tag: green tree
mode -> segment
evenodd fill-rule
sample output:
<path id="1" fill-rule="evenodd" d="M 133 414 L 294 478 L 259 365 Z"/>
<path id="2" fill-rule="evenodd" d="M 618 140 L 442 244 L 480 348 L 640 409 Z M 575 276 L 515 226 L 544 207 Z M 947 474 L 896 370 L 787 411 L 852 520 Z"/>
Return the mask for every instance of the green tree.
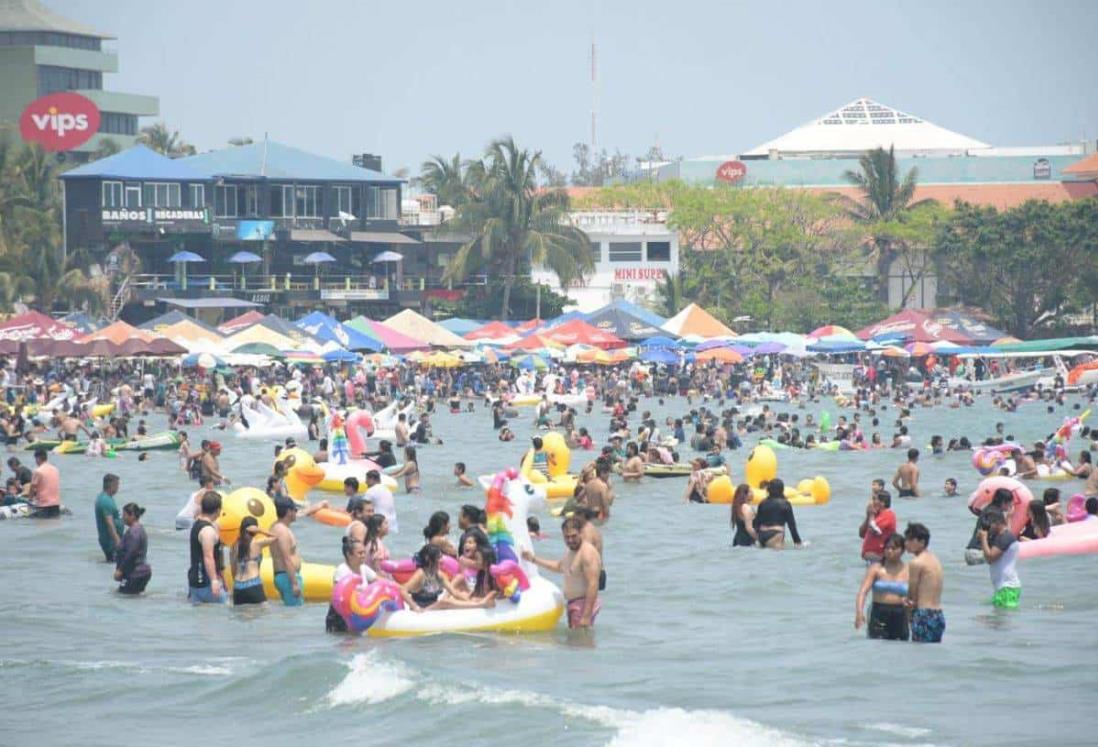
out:
<path id="1" fill-rule="evenodd" d="M 425 190 L 437 196 L 439 205 L 447 205 L 457 208 L 469 201 L 470 187 L 468 180 L 468 163 L 461 159 L 460 152 L 448 159 L 436 154 L 422 163 L 419 181 L 420 186 Z"/>
<path id="2" fill-rule="evenodd" d="M 952 217 L 939 233 L 936 250 L 946 264 L 958 302 L 983 307 L 1012 334 L 1024 339 L 1063 326 L 1065 314 L 1093 304 L 1096 299 L 1092 284 L 1094 259 L 1098 251 L 1098 200 L 1092 199 L 1055 205 L 1042 201 L 1028 201 L 1020 206 L 1001 212 L 992 207 L 981 207 L 959 202 Z"/>
<path id="3" fill-rule="evenodd" d="M 95 150 L 90 155 L 90 160 L 93 161 L 108 157 L 121 151 L 121 147 L 117 141 L 109 137 L 100 140 Z"/>
<path id="4" fill-rule="evenodd" d="M 560 190 L 542 190 L 536 177 L 542 154 L 520 149 L 509 136 L 490 143 L 480 166 L 470 166 L 476 183 L 470 200 L 461 206 L 455 219 L 458 230 L 464 230 L 473 237 L 458 250 L 444 273 L 444 281 L 460 281 L 479 271 L 498 279 L 502 287 L 500 319 L 509 319 L 511 294 L 517 279 L 527 277 L 534 266 L 543 266 L 555 273 L 563 288 L 594 268 L 587 235 L 567 222 L 568 195 Z"/>
<path id="5" fill-rule="evenodd" d="M 887 151 L 880 147 L 864 154 L 859 161 L 860 171 L 847 170 L 843 177 L 860 191 L 860 199 L 841 197 L 848 216 L 866 229 L 865 239 L 868 255 L 875 265 L 879 299 L 887 304 L 889 289 L 889 277 L 894 262 L 902 257 L 910 273 L 926 266 L 921 258 L 913 254 L 926 252 L 933 237 L 933 231 L 915 232 L 916 226 L 924 227 L 933 221 L 911 221 L 911 212 L 931 204 L 933 200 L 914 200 L 918 176 L 917 168 L 912 167 L 901 180 L 893 146 Z M 900 306 L 907 302 L 906 293 Z"/>
<path id="6" fill-rule="evenodd" d="M 164 122 L 158 122 L 142 128 L 138 137 L 138 141 L 153 150 L 171 158 L 175 158 L 192 155 L 196 153 L 194 146 L 185 142 L 178 131 L 171 131 Z"/>

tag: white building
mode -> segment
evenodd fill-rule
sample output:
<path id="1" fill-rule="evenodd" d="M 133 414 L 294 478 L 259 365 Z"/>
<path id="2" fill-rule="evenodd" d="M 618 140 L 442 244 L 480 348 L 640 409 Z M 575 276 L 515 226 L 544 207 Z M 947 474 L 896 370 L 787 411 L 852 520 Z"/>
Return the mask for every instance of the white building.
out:
<path id="1" fill-rule="evenodd" d="M 678 272 L 679 242 L 677 233 L 666 225 L 666 211 L 618 210 L 614 211 L 585 211 L 569 213 L 573 224 L 588 234 L 596 269 L 583 282 L 562 290 L 553 272 L 539 269 L 532 272 L 532 281 L 543 283 L 568 296 L 580 311 L 593 311 L 619 298 L 642 305 L 658 302 L 658 287 L 665 276 Z"/>

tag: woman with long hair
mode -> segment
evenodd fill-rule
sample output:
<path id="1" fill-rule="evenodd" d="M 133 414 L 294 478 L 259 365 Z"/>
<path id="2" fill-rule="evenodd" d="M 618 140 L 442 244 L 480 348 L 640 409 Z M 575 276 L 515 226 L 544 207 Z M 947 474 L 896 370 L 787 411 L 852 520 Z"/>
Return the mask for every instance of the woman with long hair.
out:
<path id="1" fill-rule="evenodd" d="M 864 610 L 866 597 L 872 589 L 872 602 L 867 632 L 868 638 L 895 640 L 909 640 L 908 613 L 904 605 L 908 592 L 908 565 L 901 560 L 905 547 L 904 535 L 893 533 L 885 543 L 883 562 L 870 564 L 857 595 L 856 604 L 855 628 L 860 629 L 866 622 Z"/>
<path id="2" fill-rule="evenodd" d="M 426 544 L 436 546 L 442 553 L 456 558 L 459 554 L 449 539 L 450 527 L 450 518 L 448 513 L 444 511 L 436 511 L 430 517 L 427 525 L 423 531 Z"/>
<path id="3" fill-rule="evenodd" d="M 496 604 L 494 596 L 487 596 L 481 599 L 473 600 L 461 590 L 457 589 L 445 575 L 441 573 L 439 566 L 442 553 L 436 545 L 428 544 L 421 549 L 417 556 L 418 568 L 402 586 L 410 595 L 415 604 L 425 610 L 435 610 L 459 608 L 492 607 Z"/>
<path id="4" fill-rule="evenodd" d="M 126 528 L 116 553 L 116 568 L 113 579 L 122 583 L 117 589 L 121 594 L 133 595 L 139 594 L 144 590 L 151 578 L 151 569 L 147 563 L 147 535 L 139 520 L 146 510 L 132 502 L 123 506 L 122 519 Z"/>
<path id="5" fill-rule="evenodd" d="M 797 528 L 792 506 L 784 495 L 784 484 L 781 479 L 775 478 L 766 483 L 767 497 L 757 506 L 754 525 L 760 547 L 772 549 L 784 549 L 785 528 L 788 527 L 796 548 L 802 544 Z"/>
<path id="6" fill-rule="evenodd" d="M 375 514 L 366 520 L 366 533 L 364 541 L 365 553 L 365 562 L 374 572 L 380 572 L 380 563 L 390 558 L 388 550 L 383 543 L 383 539 L 389 534 L 389 523 L 387 517 L 382 514 Z"/>
<path id="7" fill-rule="evenodd" d="M 747 547 L 754 546 L 757 541 L 757 535 L 753 523 L 755 513 L 751 503 L 752 494 L 750 486 L 746 484 L 739 484 L 736 489 L 733 498 L 731 512 L 731 523 L 734 528 L 733 547 Z"/>
<path id="8" fill-rule="evenodd" d="M 239 530 L 239 538 L 230 549 L 230 562 L 233 575 L 233 606 L 255 604 L 260 604 L 266 601 L 262 580 L 260 576 L 260 565 L 263 549 L 274 542 L 274 537 L 260 529 L 254 516 L 247 516 L 242 519 Z"/>
<path id="9" fill-rule="evenodd" d="M 1019 536 L 1019 540 L 1023 541 L 1043 539 L 1049 536 L 1051 529 L 1051 521 L 1043 499 L 1034 499 L 1027 504 L 1027 522 Z"/>
<path id="10" fill-rule="evenodd" d="M 418 466 L 416 450 L 414 446 L 406 446 L 404 452 L 405 460 L 400 469 L 392 473 L 392 478 L 404 477 L 405 483 L 405 489 L 407 493 L 418 493 L 421 491 L 419 467 Z"/>

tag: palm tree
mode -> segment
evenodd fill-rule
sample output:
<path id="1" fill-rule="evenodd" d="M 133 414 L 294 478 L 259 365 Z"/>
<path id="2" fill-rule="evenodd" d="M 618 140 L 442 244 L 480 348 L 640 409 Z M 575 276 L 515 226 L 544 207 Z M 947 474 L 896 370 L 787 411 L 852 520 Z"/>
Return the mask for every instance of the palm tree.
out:
<path id="1" fill-rule="evenodd" d="M 668 318 L 672 317 L 679 313 L 685 305 L 684 301 L 685 293 L 685 285 L 682 273 L 671 274 L 667 273 L 659 284 L 657 289 L 661 304 L 659 311 L 662 315 Z"/>
<path id="2" fill-rule="evenodd" d="M 591 270 L 594 266 L 587 235 L 567 221 L 568 197 L 562 190 L 539 190 L 537 175 L 542 156 L 519 148 L 510 136 L 490 143 L 482 162 L 467 167 L 467 176 L 472 173 L 473 186 L 469 201 L 460 207 L 456 221 L 458 226 L 473 236 L 454 256 L 443 276 L 444 281 L 461 280 L 477 270 L 502 279 L 503 290 L 500 317 L 507 321 L 512 288 L 520 272 L 525 276 L 535 264 L 546 267 L 558 275 L 562 288 Z"/>
<path id="3" fill-rule="evenodd" d="M 868 229 L 870 254 L 875 260 L 879 298 L 884 302 L 888 302 L 889 274 L 893 263 L 906 247 L 893 236 L 895 226 L 916 208 L 936 202 L 931 199 L 913 201 L 918 177 L 917 168 L 913 167 L 900 181 L 893 145 L 886 151 L 880 147 L 865 153 L 859 160 L 860 171 L 846 170 L 844 179 L 861 192 L 861 199 L 843 198 L 848 216 Z"/>
<path id="4" fill-rule="evenodd" d="M 14 239 L 13 234 L 17 228 L 15 217 L 17 208 L 30 207 L 32 203 L 26 193 L 24 186 L 18 176 L 16 168 L 16 150 L 7 136 L 0 138 L 0 255 L 6 254 L 12 246 Z"/>
<path id="5" fill-rule="evenodd" d="M 178 131 L 171 132 L 164 122 L 158 122 L 141 129 L 137 141 L 153 150 L 171 158 L 194 155 L 196 151 L 193 146 L 183 141 Z"/>
<path id="6" fill-rule="evenodd" d="M 93 161 L 108 157 L 121 151 L 121 147 L 117 141 L 108 137 L 101 140 L 95 150 L 91 154 L 89 159 Z"/>
<path id="7" fill-rule="evenodd" d="M 437 154 L 421 164 L 420 184 L 425 190 L 436 195 L 440 205 L 447 205 L 457 208 L 468 200 L 467 168 L 468 164 L 462 161 L 459 153 L 448 160 Z"/>

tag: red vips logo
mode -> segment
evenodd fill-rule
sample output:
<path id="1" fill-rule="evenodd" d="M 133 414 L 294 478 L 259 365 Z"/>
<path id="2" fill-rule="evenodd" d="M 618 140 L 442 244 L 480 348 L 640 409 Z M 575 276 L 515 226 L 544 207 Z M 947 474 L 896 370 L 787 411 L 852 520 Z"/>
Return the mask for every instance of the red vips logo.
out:
<path id="1" fill-rule="evenodd" d="M 739 161 L 733 161 L 723 162 L 718 168 L 716 172 L 716 180 L 728 183 L 735 183 L 741 180 L 746 176 L 747 168 L 745 164 Z"/>
<path id="2" fill-rule="evenodd" d="M 73 149 L 85 143 L 99 131 L 100 113 L 95 103 L 83 96 L 72 92 L 58 92 L 38 98 L 27 106 L 20 118 L 20 134 L 25 141 L 39 143 L 46 151 L 64 151 Z"/>

